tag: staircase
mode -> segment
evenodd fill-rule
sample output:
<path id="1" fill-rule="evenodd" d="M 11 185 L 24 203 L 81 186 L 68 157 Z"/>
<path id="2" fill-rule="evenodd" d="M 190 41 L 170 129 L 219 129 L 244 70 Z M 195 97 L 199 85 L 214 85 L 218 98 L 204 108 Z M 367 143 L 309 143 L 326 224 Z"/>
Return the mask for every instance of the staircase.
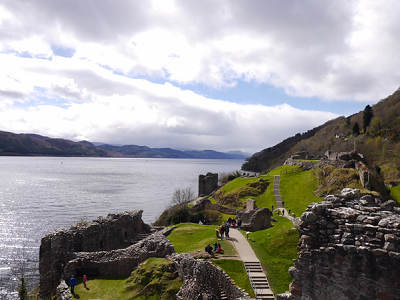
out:
<path id="1" fill-rule="evenodd" d="M 255 261 L 253 262 L 244 262 L 245 268 L 250 280 L 251 285 L 255 294 L 257 300 L 275 300 L 274 295 L 271 290 L 268 282 L 267 278 L 264 273 L 260 261 Z"/>

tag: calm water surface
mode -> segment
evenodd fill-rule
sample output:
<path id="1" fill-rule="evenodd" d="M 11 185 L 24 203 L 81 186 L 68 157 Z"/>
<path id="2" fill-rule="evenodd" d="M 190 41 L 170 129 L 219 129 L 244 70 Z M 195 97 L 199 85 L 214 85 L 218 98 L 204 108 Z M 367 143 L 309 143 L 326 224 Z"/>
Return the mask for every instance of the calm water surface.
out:
<path id="1" fill-rule="evenodd" d="M 10 288 L 10 284 L 16 281 L 12 279 L 12 268 L 22 254 L 30 258 L 33 263 L 37 262 L 41 237 L 58 228 L 67 228 L 83 220 L 91 220 L 109 213 L 143 209 L 143 220 L 147 223 L 153 222 L 169 204 L 175 188 L 192 188 L 196 196 L 198 192 L 198 175 L 209 172 L 218 173 L 239 170 L 244 161 L 240 160 L 212 160 L 113 158 L 60 158 L 38 157 L 0 157 L 0 287 Z"/>

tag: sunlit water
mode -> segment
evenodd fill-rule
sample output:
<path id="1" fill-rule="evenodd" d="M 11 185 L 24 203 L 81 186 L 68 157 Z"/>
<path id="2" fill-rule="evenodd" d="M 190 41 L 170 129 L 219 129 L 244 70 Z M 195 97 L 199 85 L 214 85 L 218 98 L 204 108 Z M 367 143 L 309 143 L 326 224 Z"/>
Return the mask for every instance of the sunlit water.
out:
<path id="1" fill-rule="evenodd" d="M 166 159 L 108 158 L 60 158 L 38 157 L 0 157 L 0 286 L 11 290 L 16 285 L 12 275 L 13 269 L 23 256 L 29 259 L 32 265 L 37 267 L 38 253 L 41 238 L 46 234 L 58 228 L 67 228 L 83 220 L 91 220 L 109 213 L 143 209 L 143 220 L 147 223 L 152 223 L 170 203 L 174 189 L 189 187 L 198 195 L 198 174 L 229 172 L 240 170 L 243 160 L 214 160 Z"/>

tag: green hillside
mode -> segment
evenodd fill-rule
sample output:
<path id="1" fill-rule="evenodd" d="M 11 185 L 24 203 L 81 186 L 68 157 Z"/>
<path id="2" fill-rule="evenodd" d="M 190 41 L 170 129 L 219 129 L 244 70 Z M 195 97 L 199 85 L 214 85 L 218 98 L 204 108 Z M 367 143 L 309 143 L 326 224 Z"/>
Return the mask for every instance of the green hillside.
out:
<path id="1" fill-rule="evenodd" d="M 298 140 L 293 137 L 285 140 L 276 146 L 265 149 L 253 155 L 242 167 L 243 170 L 261 172 L 270 170 L 279 165 L 282 165 L 285 159 L 301 151 L 306 151 L 313 156 L 323 156 L 329 150 L 335 152 L 346 152 L 351 151 L 355 148 L 357 152 L 363 153 L 368 162 L 368 166 L 374 178 L 374 188 L 384 196 L 387 196 L 386 187 L 394 187 L 400 184 L 400 89 L 371 107 L 368 104 L 363 111 L 348 117 L 340 117 L 330 121 L 321 126 L 311 130 L 309 136 L 303 135 L 297 134 Z M 340 139 L 335 136 L 340 133 L 344 135 Z M 355 127 L 359 127 L 359 133 L 355 132 Z"/>

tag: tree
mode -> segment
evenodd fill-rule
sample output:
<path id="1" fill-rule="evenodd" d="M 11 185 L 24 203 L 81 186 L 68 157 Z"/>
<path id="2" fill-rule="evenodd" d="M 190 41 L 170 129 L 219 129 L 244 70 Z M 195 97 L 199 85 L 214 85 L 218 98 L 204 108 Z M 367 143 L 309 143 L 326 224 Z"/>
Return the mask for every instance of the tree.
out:
<path id="1" fill-rule="evenodd" d="M 175 189 L 175 190 L 172 196 L 172 204 L 177 205 L 181 205 L 186 203 L 193 199 L 194 199 L 194 193 L 192 189 L 190 188 L 186 188 L 184 189 Z"/>
<path id="2" fill-rule="evenodd" d="M 357 121 L 354 125 L 352 130 L 353 134 L 358 135 L 360 134 L 360 129 Z"/>
<path id="3" fill-rule="evenodd" d="M 26 281 L 24 277 L 23 276 L 19 279 L 21 280 L 21 284 L 18 290 L 19 298 L 19 300 L 27 300 L 28 298 L 28 290 L 26 286 Z"/>
<path id="4" fill-rule="evenodd" d="M 366 130 L 367 127 L 370 123 L 373 116 L 373 114 L 372 107 L 369 105 L 367 105 L 364 110 L 363 115 L 363 125 L 364 132 L 365 134 Z"/>

